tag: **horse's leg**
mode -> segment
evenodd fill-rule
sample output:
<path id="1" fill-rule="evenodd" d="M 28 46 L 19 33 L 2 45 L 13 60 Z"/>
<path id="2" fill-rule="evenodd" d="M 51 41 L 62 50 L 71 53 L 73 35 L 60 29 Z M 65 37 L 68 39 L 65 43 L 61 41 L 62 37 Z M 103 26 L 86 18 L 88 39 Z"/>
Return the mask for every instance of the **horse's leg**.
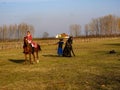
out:
<path id="1" fill-rule="evenodd" d="M 37 50 L 36 53 L 37 63 L 39 63 L 39 59 L 38 52 Z"/>
<path id="2" fill-rule="evenodd" d="M 36 54 L 32 53 L 34 61 L 35 62 L 36 62 L 35 55 Z"/>
<path id="3" fill-rule="evenodd" d="M 24 62 L 26 65 L 27 61 L 27 54 L 25 54 L 25 62 Z"/>
<path id="4" fill-rule="evenodd" d="M 31 53 L 29 53 L 29 56 L 30 64 L 33 64 L 31 57 Z"/>

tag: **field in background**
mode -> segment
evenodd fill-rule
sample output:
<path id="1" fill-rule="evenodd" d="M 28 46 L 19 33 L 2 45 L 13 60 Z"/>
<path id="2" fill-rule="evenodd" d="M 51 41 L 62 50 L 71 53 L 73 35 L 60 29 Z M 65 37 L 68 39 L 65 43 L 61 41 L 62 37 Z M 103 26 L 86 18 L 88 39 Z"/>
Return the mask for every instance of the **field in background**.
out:
<path id="1" fill-rule="evenodd" d="M 23 42 L 1 42 L 0 45 L 4 47 L 10 47 L 8 48 L 1 48 L 0 51 L 0 90 L 52 90 L 118 90 L 120 87 L 120 38 L 105 38 L 107 39 L 100 38 L 102 39 L 96 38 L 92 38 L 90 39 L 74 39 L 74 40 L 73 46 L 76 57 L 70 57 L 72 58 L 64 57 L 58 57 L 56 53 L 57 51 L 57 45 L 54 44 L 59 40 L 37 40 L 35 41 L 42 45 L 41 46 L 42 50 L 39 54 L 40 59 L 39 57 L 40 62 L 37 64 L 30 65 L 30 64 L 25 65 L 23 64 L 24 60 L 24 56 L 22 46 Z M 115 50 L 117 52 L 114 54 L 109 54 L 110 49 L 111 50 Z"/>

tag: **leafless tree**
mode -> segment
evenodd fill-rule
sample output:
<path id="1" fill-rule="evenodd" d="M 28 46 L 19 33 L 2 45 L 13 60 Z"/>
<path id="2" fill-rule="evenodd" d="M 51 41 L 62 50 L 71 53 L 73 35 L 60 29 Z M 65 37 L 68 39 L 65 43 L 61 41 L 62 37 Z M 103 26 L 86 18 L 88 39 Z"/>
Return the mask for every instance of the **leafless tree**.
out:
<path id="1" fill-rule="evenodd" d="M 0 40 L 2 40 L 2 37 L 3 33 L 2 35 L 3 30 L 1 26 L 0 27 Z"/>
<path id="2" fill-rule="evenodd" d="M 34 32 L 34 27 L 31 25 L 29 25 L 25 23 L 22 23 L 18 25 L 18 31 L 17 29 L 18 38 L 21 39 L 25 36 L 27 31 L 30 31 L 33 36 Z"/>
<path id="3" fill-rule="evenodd" d="M 43 34 L 43 38 L 47 38 L 49 35 L 49 33 L 45 32 Z"/>
<path id="4" fill-rule="evenodd" d="M 7 30 L 8 32 L 8 28 L 7 25 L 3 25 L 3 41 L 8 39 L 7 35 L 8 36 Z"/>
<path id="5" fill-rule="evenodd" d="M 74 24 L 70 26 L 70 35 L 77 37 L 80 36 L 81 30 L 81 26 L 78 24 Z"/>
<path id="6" fill-rule="evenodd" d="M 34 27 L 31 25 L 29 25 L 25 23 L 22 23 L 18 25 L 16 24 L 12 25 L 12 24 L 8 26 L 9 25 L 6 25 L 0 26 L 0 40 L 5 40 L 18 39 L 23 39 L 23 37 L 27 34 L 25 33 L 29 30 L 34 36 Z"/>
<path id="7" fill-rule="evenodd" d="M 107 15 L 107 16 L 102 17 L 95 19 L 94 19 L 88 24 L 90 33 L 90 35 L 94 35 L 97 36 L 102 35 L 106 36 L 117 35 L 120 33 L 119 26 L 119 18 L 115 16 L 111 15 Z"/>
<path id="8" fill-rule="evenodd" d="M 120 35 L 120 18 L 119 18 L 116 20 L 117 24 L 117 30 L 119 33 Z"/>
<path id="9" fill-rule="evenodd" d="M 87 23 L 85 26 L 85 35 L 86 37 L 89 36 L 89 25 Z"/>

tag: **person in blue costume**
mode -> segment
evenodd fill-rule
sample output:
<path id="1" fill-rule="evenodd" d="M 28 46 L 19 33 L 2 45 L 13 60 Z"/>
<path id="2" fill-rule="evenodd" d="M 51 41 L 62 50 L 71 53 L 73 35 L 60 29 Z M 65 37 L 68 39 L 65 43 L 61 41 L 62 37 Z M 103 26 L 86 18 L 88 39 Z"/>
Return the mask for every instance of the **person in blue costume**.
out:
<path id="1" fill-rule="evenodd" d="M 57 49 L 58 56 L 62 56 L 63 52 L 63 43 L 64 45 L 63 39 L 59 39 L 59 42 L 57 43 L 58 45 L 58 51 Z"/>

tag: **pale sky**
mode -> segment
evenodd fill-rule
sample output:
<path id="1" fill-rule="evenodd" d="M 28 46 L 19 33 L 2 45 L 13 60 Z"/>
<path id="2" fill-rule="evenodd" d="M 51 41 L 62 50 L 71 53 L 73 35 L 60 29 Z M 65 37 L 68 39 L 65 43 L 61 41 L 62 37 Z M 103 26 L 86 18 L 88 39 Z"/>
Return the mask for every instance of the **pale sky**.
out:
<path id="1" fill-rule="evenodd" d="M 23 22 L 25 23 L 32 24 L 35 28 L 35 37 L 42 37 L 43 33 L 44 32 L 48 32 L 50 36 L 54 36 L 59 33 L 65 33 L 69 34 L 69 26 L 72 24 L 79 24 L 82 26 L 82 30 L 84 30 L 84 25 L 90 22 L 92 18 L 96 18 L 111 14 L 120 17 L 120 0 L 0 0 L 0 26 L 2 26 L 4 24 L 10 25 L 11 24 L 19 24 Z"/>

